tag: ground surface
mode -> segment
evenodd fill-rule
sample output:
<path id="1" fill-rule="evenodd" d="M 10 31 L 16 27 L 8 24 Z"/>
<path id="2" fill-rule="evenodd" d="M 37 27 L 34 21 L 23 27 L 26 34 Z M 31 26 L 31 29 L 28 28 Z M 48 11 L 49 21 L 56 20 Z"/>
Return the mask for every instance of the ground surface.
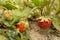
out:
<path id="1" fill-rule="evenodd" d="M 31 40 L 60 40 L 60 32 L 54 32 L 54 30 L 53 30 L 50 28 L 49 28 L 46 30 L 44 30 L 38 27 L 36 23 L 37 22 L 30 22 L 30 26 L 31 25 L 29 30 L 31 38 L 33 39 Z"/>

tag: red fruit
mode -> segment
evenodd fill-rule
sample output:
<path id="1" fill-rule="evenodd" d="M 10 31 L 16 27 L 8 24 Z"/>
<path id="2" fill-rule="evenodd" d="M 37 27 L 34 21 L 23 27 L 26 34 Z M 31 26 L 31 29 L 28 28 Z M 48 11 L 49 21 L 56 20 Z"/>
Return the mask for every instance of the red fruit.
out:
<path id="1" fill-rule="evenodd" d="M 20 32 L 22 32 L 26 31 L 26 29 L 23 23 L 19 23 L 21 24 L 18 24 L 18 28 Z"/>
<path id="2" fill-rule="evenodd" d="M 42 17 L 41 16 L 39 20 L 38 18 L 38 26 L 43 29 L 46 29 L 51 26 L 51 20 L 48 18 Z"/>

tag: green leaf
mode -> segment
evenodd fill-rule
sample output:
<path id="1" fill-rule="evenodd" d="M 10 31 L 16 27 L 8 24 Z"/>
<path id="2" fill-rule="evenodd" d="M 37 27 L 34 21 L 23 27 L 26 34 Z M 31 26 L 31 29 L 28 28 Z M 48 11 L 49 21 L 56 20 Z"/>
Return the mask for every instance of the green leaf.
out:
<path id="1" fill-rule="evenodd" d="M 23 38 L 26 40 L 32 40 L 31 37 L 28 33 L 24 32 L 25 33 L 21 33 L 23 34 Z"/>
<path id="2" fill-rule="evenodd" d="M 20 11 L 16 9 L 17 10 L 12 10 L 13 14 L 13 17 L 28 17 L 30 14 L 31 9 L 27 7 L 22 11 L 20 13 Z"/>
<path id="3" fill-rule="evenodd" d="M 30 14 L 31 10 L 31 9 L 27 7 L 28 8 L 25 8 L 21 14 L 22 16 L 28 18 Z"/>
<path id="4" fill-rule="evenodd" d="M 9 3 L 1 5 L 3 6 L 10 10 L 13 9 L 17 9 L 17 7 L 16 6 Z"/>
<path id="5" fill-rule="evenodd" d="M 10 22 L 6 20 L 2 19 L 4 20 L 1 22 L 5 23 L 3 24 L 9 27 L 11 26 Z"/>
<path id="6" fill-rule="evenodd" d="M 52 22 L 55 28 L 60 31 L 60 17 L 57 16 L 53 17 L 53 18 Z"/>
<path id="7" fill-rule="evenodd" d="M 0 40 L 7 40 L 4 36 L 0 35 Z"/>
<path id="8" fill-rule="evenodd" d="M 49 2 L 48 0 L 32 0 L 32 1 L 35 5 L 40 7 L 40 8 L 45 6 L 50 3 Z"/>
<path id="9" fill-rule="evenodd" d="M 9 1 L 11 0 L 2 0 L 1 2 L 0 0 L 0 5 L 10 10 L 13 9 L 17 9 L 16 3 L 15 5 L 13 1 L 13 4 L 11 1 L 13 0 Z"/>
<path id="10" fill-rule="evenodd" d="M 18 5 L 21 7 L 25 6 L 24 5 L 24 0 L 18 0 Z"/>
<path id="11" fill-rule="evenodd" d="M 5 3 L 7 3 L 5 2 L 9 0 L 0 0 L 0 5 Z"/>
<path id="12" fill-rule="evenodd" d="M 30 14 L 31 9 L 29 8 L 25 8 L 21 13 L 20 11 L 16 9 L 17 10 L 12 10 L 13 15 L 13 19 L 12 24 L 17 21 L 21 19 L 19 18 L 28 18 Z"/>

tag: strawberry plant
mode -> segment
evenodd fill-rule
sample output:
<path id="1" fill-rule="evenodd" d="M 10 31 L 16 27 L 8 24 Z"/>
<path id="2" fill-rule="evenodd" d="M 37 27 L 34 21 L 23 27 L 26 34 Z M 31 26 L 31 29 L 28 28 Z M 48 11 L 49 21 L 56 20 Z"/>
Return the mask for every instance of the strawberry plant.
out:
<path id="1" fill-rule="evenodd" d="M 60 1 L 58 0 L 59 1 L 53 0 L 44 0 L 46 1 L 42 0 L 32 0 L 32 1 L 34 4 L 36 8 L 35 9 L 35 10 L 39 8 L 40 10 L 39 9 L 40 13 L 40 16 L 37 17 L 38 25 L 42 28 L 44 29 L 49 27 L 49 25 L 50 27 L 52 23 L 56 29 L 59 30 L 60 30 L 59 28 L 60 27 L 56 25 L 59 25 L 60 21 L 59 23 L 58 21 L 60 17 L 58 15 L 60 14 L 58 13 L 60 6 Z M 51 19 L 48 19 L 49 17 Z M 47 16 L 48 18 L 46 18 Z M 45 3 L 44 4 L 44 2 L 45 2 Z M 48 3 L 48 4 L 47 5 L 47 3 Z M 36 13 L 35 12 L 35 14 L 36 14 Z"/>
<path id="2" fill-rule="evenodd" d="M 4 38 L 4 37 L 8 40 L 31 40 L 31 38 L 27 32 L 27 31 L 30 27 L 29 26 L 29 21 L 28 20 L 30 19 L 34 21 L 37 21 L 38 26 L 41 28 L 46 30 L 47 29 L 52 25 L 50 24 L 54 25 L 51 27 L 53 27 L 60 31 L 60 20 L 59 22 L 60 18 L 60 0 L 0 0 L 0 35 L 1 33 L 0 38 L 1 36 L 0 40 L 3 40 L 2 37 Z"/>

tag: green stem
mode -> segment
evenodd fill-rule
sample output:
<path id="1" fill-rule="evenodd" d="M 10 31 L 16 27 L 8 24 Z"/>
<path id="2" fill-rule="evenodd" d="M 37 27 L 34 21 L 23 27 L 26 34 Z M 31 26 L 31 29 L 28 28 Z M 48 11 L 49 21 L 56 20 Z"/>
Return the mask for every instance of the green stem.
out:
<path id="1" fill-rule="evenodd" d="M 42 11 L 44 10 L 42 8 L 41 10 L 41 17 L 43 15 Z"/>
<path id="2" fill-rule="evenodd" d="M 31 12 L 37 8 L 38 7 L 34 7 L 31 11 Z"/>

